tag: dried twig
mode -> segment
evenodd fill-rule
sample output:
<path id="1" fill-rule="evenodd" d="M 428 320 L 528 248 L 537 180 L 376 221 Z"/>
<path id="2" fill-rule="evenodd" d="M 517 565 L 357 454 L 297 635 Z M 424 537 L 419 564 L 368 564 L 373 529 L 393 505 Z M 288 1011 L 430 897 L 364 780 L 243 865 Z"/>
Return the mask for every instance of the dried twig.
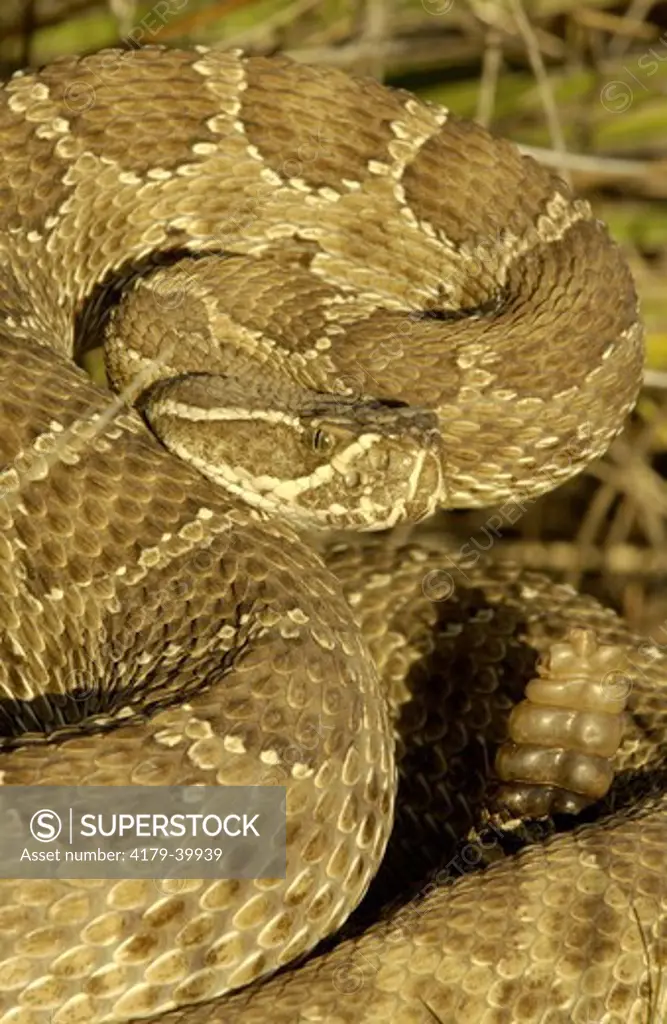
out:
<path id="1" fill-rule="evenodd" d="M 524 11 L 521 0 L 509 0 L 516 26 L 524 41 L 533 73 L 536 79 L 554 148 L 560 154 L 565 154 L 566 148 L 564 136 L 550 81 L 545 68 L 544 62 L 531 25 Z M 563 168 L 564 172 L 563 178 L 570 183 L 568 168 Z"/>

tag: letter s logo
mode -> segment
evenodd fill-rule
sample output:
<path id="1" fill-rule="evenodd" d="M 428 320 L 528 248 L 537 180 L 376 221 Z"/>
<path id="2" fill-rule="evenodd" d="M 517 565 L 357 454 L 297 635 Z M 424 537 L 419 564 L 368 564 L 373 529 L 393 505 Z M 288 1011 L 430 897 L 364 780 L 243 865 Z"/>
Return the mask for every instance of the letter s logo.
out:
<path id="1" fill-rule="evenodd" d="M 35 839 L 41 842 L 51 842 L 59 836 L 62 829 L 62 822 L 59 816 L 56 812 L 49 809 L 41 809 L 33 814 L 30 820 L 30 832 Z"/>

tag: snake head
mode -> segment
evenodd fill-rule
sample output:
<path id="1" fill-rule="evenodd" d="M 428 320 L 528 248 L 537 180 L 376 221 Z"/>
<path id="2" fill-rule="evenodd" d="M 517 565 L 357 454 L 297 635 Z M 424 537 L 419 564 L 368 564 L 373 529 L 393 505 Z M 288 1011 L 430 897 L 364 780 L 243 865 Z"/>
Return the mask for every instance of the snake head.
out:
<path id="1" fill-rule="evenodd" d="M 440 440 L 435 413 L 397 403 L 358 399 L 280 388 L 267 400 L 265 385 L 261 397 L 248 393 L 248 387 L 223 376 L 199 372 L 157 381 L 139 404 L 153 432 L 171 452 L 238 499 L 268 514 L 282 516 L 305 528 L 380 530 L 404 521 L 418 521 L 435 512 L 442 486 Z"/>

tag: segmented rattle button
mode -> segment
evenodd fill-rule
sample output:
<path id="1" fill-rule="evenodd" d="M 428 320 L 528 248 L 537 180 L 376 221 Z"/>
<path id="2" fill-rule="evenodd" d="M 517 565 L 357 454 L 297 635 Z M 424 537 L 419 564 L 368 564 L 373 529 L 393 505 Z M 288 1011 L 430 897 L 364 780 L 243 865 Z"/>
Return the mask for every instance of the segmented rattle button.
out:
<path id="1" fill-rule="evenodd" d="M 554 643 L 538 662 L 537 675 L 526 687 L 526 699 L 513 709 L 508 722 L 509 739 L 498 750 L 495 762 L 496 772 L 503 784 L 496 795 L 496 804 L 522 817 L 540 818 L 553 813 L 576 813 L 606 795 L 613 780 L 613 760 L 622 740 L 625 708 L 630 689 L 627 656 L 623 649 L 615 645 L 598 645 L 593 629 L 572 628 L 563 642 Z"/>

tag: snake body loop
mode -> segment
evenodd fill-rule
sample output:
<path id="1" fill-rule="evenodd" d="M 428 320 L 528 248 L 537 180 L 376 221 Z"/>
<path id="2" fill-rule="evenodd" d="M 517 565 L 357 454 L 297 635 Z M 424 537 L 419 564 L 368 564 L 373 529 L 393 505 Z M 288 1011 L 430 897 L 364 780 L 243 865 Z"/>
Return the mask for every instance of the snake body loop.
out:
<path id="1" fill-rule="evenodd" d="M 635 400 L 641 374 L 642 336 L 631 277 L 607 231 L 559 180 L 480 128 L 408 94 L 325 69 L 219 51 L 147 49 L 64 60 L 15 77 L 0 90 L 0 672 L 2 784 L 278 784 L 287 786 L 287 878 L 252 882 L 0 881 L 0 1024 L 70 1024 L 147 1018 L 156 1022 L 349 1021 L 580 1021 L 598 998 L 638 1014 L 646 997 L 631 903 L 650 936 L 660 923 L 665 817 L 661 783 L 653 796 L 633 796 L 606 822 L 447 886 L 424 889 L 406 926 L 395 918 L 299 968 L 266 981 L 344 923 L 377 873 L 396 815 L 396 834 L 414 839 L 407 863 L 392 839 L 395 860 L 416 884 L 418 869 L 441 866 L 445 838 L 466 833 L 485 801 L 483 773 L 536 656 L 573 626 L 590 623 L 601 643 L 633 643 L 621 624 L 590 601 L 507 569 L 460 572 L 444 546 L 333 545 L 323 561 L 293 526 L 383 528 L 429 515 L 436 507 L 526 501 L 548 489 L 603 452 Z M 660 697 L 663 655 L 646 649 L 638 658 L 632 725 L 616 765 L 659 781 L 664 730 Z M 141 415 L 90 382 L 73 361 L 106 332 L 108 377 L 136 398 Z M 582 957 L 597 955 L 595 977 L 574 970 L 558 945 L 553 901 L 567 889 Z M 425 585 L 433 573 L 446 583 L 444 602 Z M 404 797 L 395 812 L 397 755 Z M 602 950 L 594 927 L 599 919 L 609 940 Z M 544 993 L 560 987 L 554 1013 Z"/>

